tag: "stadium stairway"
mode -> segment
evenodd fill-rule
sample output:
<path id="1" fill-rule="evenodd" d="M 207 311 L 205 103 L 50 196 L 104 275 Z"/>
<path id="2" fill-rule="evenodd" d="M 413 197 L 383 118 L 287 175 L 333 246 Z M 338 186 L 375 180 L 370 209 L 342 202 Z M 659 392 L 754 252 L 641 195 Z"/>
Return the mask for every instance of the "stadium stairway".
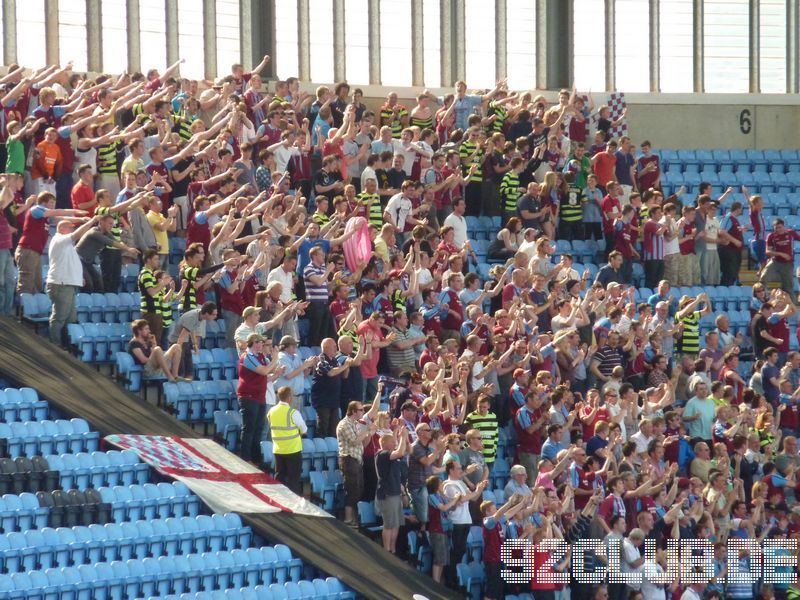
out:
<path id="1" fill-rule="evenodd" d="M 152 405 L 119 388 L 114 381 L 47 342 L 11 318 L 1 318 L 0 327 L 0 377 L 18 387 L 3 392 L 0 404 L 12 399 L 20 405 L 2 415 L 0 433 L 0 523 L 0 598 L 82 599 L 99 598 L 349 598 L 355 593 L 366 598 L 410 598 L 418 593 L 432 600 L 459 597 L 386 552 L 376 551 L 374 543 L 335 519 L 287 513 L 210 515 L 199 499 L 182 482 L 156 482 L 150 469 L 129 452 L 105 451 L 101 438 L 115 433 L 197 438 L 195 431 Z"/>

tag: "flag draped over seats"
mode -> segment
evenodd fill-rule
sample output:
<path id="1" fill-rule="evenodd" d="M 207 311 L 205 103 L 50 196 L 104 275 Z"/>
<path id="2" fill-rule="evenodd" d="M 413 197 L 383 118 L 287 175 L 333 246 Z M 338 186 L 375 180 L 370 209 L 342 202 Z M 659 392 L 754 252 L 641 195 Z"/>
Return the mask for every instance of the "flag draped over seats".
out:
<path id="1" fill-rule="evenodd" d="M 140 435 L 110 435 L 105 438 L 106 442 L 118 447 L 135 451 L 142 461 L 149 464 L 161 473 L 184 483 L 215 512 L 270 513 L 283 511 L 310 516 L 331 517 L 326 512 L 294 493 L 281 483 L 230 452 L 212 440 L 175 437 Z"/>

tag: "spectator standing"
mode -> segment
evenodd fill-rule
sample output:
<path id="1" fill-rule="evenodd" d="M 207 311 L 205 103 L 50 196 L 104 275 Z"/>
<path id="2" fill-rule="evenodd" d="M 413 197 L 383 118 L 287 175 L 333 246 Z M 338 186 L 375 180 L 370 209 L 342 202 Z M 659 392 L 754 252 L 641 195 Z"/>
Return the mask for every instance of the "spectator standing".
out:
<path id="1" fill-rule="evenodd" d="M 275 458 L 276 478 L 283 483 L 293 492 L 299 495 L 302 493 L 301 477 L 302 465 L 302 437 L 307 431 L 307 426 L 300 412 L 292 407 L 293 394 L 291 388 L 284 386 L 277 390 L 277 402 L 267 413 Z"/>
<path id="2" fill-rule="evenodd" d="M 370 439 L 377 429 L 377 423 L 372 423 L 365 425 L 358 422 L 363 415 L 365 409 L 360 401 L 354 400 L 347 406 L 347 415 L 336 425 L 336 434 L 339 450 L 339 467 L 343 475 L 345 495 L 345 524 L 354 527 L 358 527 L 358 523 L 355 517 L 357 504 L 361 499 L 364 482 L 362 462 L 365 442 Z"/>
<path id="3" fill-rule="evenodd" d="M 402 462 L 408 452 L 409 444 L 409 432 L 403 427 L 398 425 L 393 432 L 382 435 L 379 440 L 380 450 L 374 457 L 377 475 L 376 502 L 383 520 L 382 538 L 384 549 L 391 553 L 396 555 L 396 544 L 399 531 L 405 520 L 403 511 L 401 479 L 403 467 Z"/>
<path id="4" fill-rule="evenodd" d="M 258 334 L 254 333 L 247 339 L 247 349 L 240 357 L 238 370 L 239 378 L 237 393 L 242 421 L 242 427 L 239 451 L 241 457 L 245 460 L 253 462 L 260 456 L 260 444 L 265 428 L 267 412 L 267 395 L 270 378 L 274 379 L 274 373 L 278 367 L 276 351 L 271 364 L 268 356 L 263 353 L 265 338 Z"/>
<path id="5" fill-rule="evenodd" d="M 65 325 L 77 321 L 75 300 L 78 289 L 83 285 L 83 270 L 79 256 L 75 248 L 76 242 L 95 225 L 97 218 L 93 217 L 76 228 L 74 219 L 65 219 L 58 222 L 56 234 L 51 241 L 48 251 L 49 266 L 46 282 L 47 293 L 52 305 L 49 323 L 49 338 L 52 343 L 66 346 Z"/>
<path id="6" fill-rule="evenodd" d="M 444 496 L 451 501 L 460 496 L 459 502 L 450 512 L 450 517 L 453 524 L 452 537 L 452 549 L 449 563 L 452 570 L 460 562 L 467 549 L 467 539 L 473 521 L 469 507 L 469 503 L 481 497 L 483 490 L 488 486 L 488 479 L 483 480 L 475 486 L 473 491 L 469 490 L 463 480 L 464 473 L 461 465 L 455 461 L 449 461 L 445 467 L 447 478 L 442 486 Z"/>
<path id="7" fill-rule="evenodd" d="M 205 337 L 207 321 L 216 320 L 218 315 L 217 304 L 209 301 L 198 307 L 184 312 L 174 324 L 169 335 L 169 343 L 176 343 L 183 333 L 187 332 L 188 336 L 184 338 L 181 369 L 179 374 L 188 379 L 193 378 L 193 366 L 192 355 L 200 352 L 200 339 Z"/>
<path id="8" fill-rule="evenodd" d="M 790 294 L 794 293 L 794 282 L 792 268 L 794 263 L 793 242 L 800 239 L 800 234 L 791 229 L 787 229 L 783 220 L 776 217 L 773 222 L 773 230 L 766 238 L 766 254 L 769 259 L 760 277 L 761 283 L 765 285 L 772 282 L 778 282 L 783 290 Z"/>
<path id="9" fill-rule="evenodd" d="M 347 371 L 354 362 L 354 358 L 347 358 L 340 364 L 337 358 L 337 345 L 335 339 L 327 338 L 322 341 L 320 355 L 312 374 L 311 403 L 317 412 L 318 419 L 316 433 L 317 437 L 334 437 L 339 416 L 339 403 L 342 381 Z"/>

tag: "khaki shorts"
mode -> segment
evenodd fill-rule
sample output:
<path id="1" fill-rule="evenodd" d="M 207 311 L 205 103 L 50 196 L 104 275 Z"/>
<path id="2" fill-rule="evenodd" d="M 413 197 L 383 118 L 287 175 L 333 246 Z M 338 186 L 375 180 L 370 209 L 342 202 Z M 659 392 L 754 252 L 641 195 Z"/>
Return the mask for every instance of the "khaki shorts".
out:
<path id="1" fill-rule="evenodd" d="M 447 534 L 441 533 L 429 533 L 429 540 L 432 551 L 432 563 L 437 566 L 447 566 L 449 563 L 449 546 Z"/>
<path id="2" fill-rule="evenodd" d="M 384 529 L 398 529 L 404 522 L 404 516 L 401 495 L 389 496 L 383 499 L 376 499 L 376 507 L 382 516 L 383 522 Z"/>

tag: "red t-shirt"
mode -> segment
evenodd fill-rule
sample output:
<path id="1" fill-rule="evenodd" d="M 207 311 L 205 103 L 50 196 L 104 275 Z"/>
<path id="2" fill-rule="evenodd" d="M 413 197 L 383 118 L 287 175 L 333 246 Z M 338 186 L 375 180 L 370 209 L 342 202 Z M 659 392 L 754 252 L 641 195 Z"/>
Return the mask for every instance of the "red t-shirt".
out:
<path id="1" fill-rule="evenodd" d="M 768 235 L 766 239 L 767 249 L 789 255 L 789 261 L 784 257 L 772 257 L 772 260 L 779 263 L 789 263 L 793 262 L 793 241 L 796 240 L 800 241 L 800 234 L 790 229 L 785 229 L 783 233 L 779 234 L 774 231 Z"/>
<path id="2" fill-rule="evenodd" d="M 614 249 L 622 253 L 624 259 L 629 259 L 633 258 L 633 235 L 631 225 L 627 223 L 623 223 L 621 229 L 617 229 L 616 235 L 614 239 Z"/>
<path id="3" fill-rule="evenodd" d="M 604 151 L 596 154 L 593 170 L 594 174 L 597 176 L 598 182 L 603 188 L 611 181 L 615 179 L 615 175 L 616 155 Z"/>
<path id="4" fill-rule="evenodd" d="M 597 422 L 602 420 L 608 422 L 610 421 L 610 414 L 608 410 L 605 406 L 599 407 L 592 421 L 588 425 L 582 422 L 583 432 L 583 440 L 589 440 L 594 434 L 594 428 Z M 592 411 L 592 407 L 587 405 L 581 409 L 581 416 L 588 416 Z"/>
<path id="5" fill-rule="evenodd" d="M 371 357 L 363 361 L 360 365 L 361 375 L 366 379 L 374 378 L 378 376 L 377 370 L 377 366 L 380 359 L 380 349 L 374 347 Z M 374 334 L 374 339 L 380 341 L 384 339 L 383 331 L 379 327 L 371 325 L 370 320 L 367 320 L 358 325 L 357 334 L 365 336 L 367 332 L 371 330 Z"/>
<path id="6" fill-rule="evenodd" d="M 94 192 L 91 186 L 87 185 L 81 181 L 80 181 L 74 185 L 71 192 L 71 200 L 73 209 L 80 209 L 80 205 L 92 201 L 95 196 Z M 88 216 L 91 218 L 94 214 L 96 206 L 88 209 Z"/>
<path id="7" fill-rule="evenodd" d="M 606 195 L 601 204 L 603 225 L 603 233 L 612 233 L 614 226 L 614 218 L 621 213 L 621 206 L 618 199 L 609 195 Z"/>

